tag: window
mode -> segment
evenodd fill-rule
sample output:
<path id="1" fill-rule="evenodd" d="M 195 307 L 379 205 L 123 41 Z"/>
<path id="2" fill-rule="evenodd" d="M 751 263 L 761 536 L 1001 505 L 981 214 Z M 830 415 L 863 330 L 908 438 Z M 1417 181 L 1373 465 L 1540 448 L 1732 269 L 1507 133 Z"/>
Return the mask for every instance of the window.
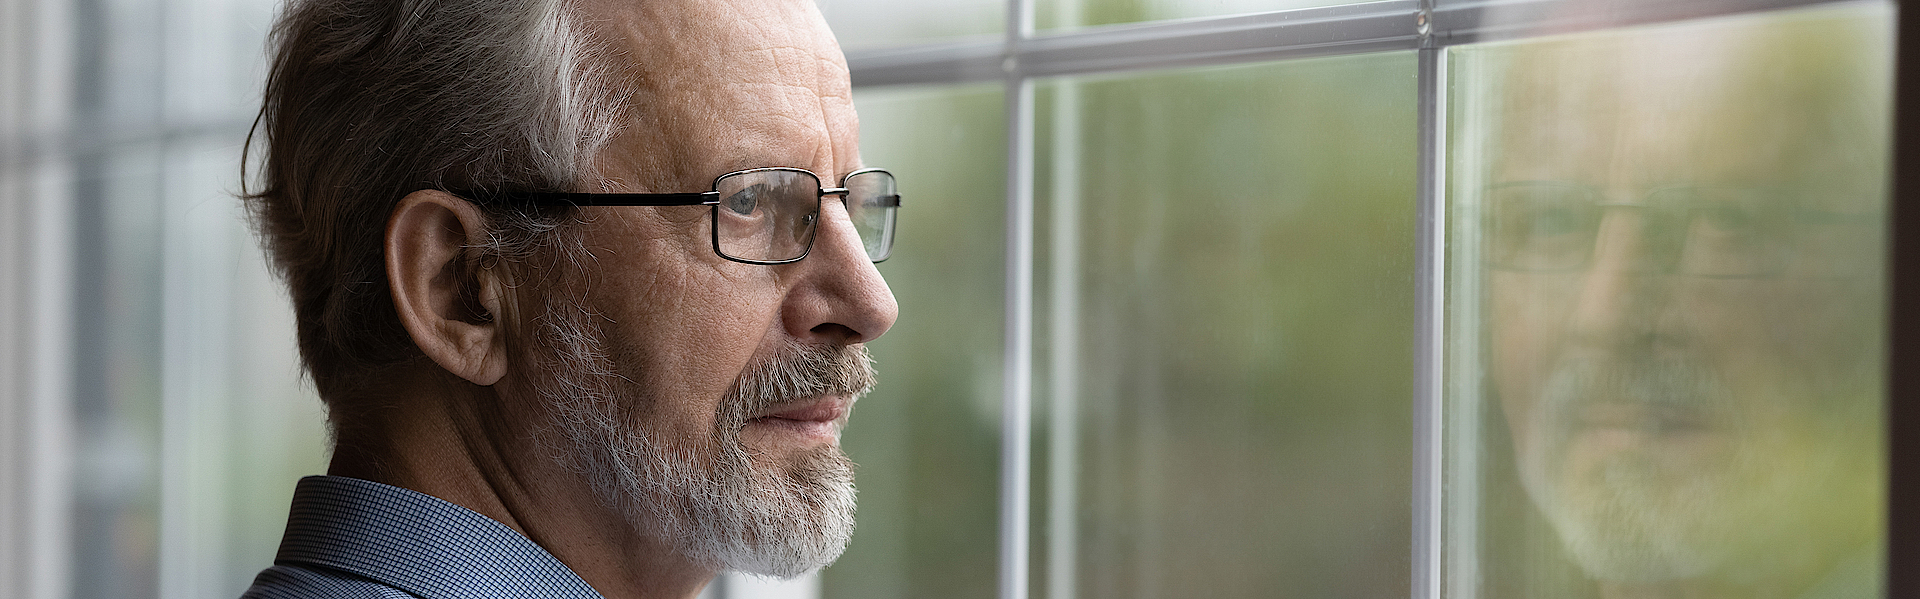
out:
<path id="1" fill-rule="evenodd" d="M 1355 3 L 1010 2 L 1006 38 L 850 51 L 862 114 L 885 98 L 997 82 L 1008 91 L 1002 118 L 949 112 L 981 129 L 1005 126 L 1007 198 L 967 197 L 980 211 L 1005 210 L 1005 306 L 1002 364 L 999 597 L 1224 596 L 1602 597 L 1663 586 L 1878 596 L 1885 530 L 1885 238 L 1891 95 L 1891 4 L 1876 2 L 1439 2 Z M 982 596 L 943 585 L 938 561 L 863 562 L 853 553 L 825 575 L 830 596 L 840 581 L 894 572 L 916 596 Z M 933 155 L 971 164 L 989 150 L 869 125 L 867 160 Z M 864 502 L 862 536 L 897 522 L 912 530 L 914 504 Z M 907 320 L 946 304 L 915 302 L 908 264 L 889 265 Z M 990 234 L 940 221 L 902 245 Z M 927 348 L 882 343 L 881 361 L 908 362 Z M 954 476 L 935 470 L 907 475 L 952 486 Z M 916 401 L 883 389 L 872 402 Z M 975 496 L 990 483 L 970 470 Z"/>

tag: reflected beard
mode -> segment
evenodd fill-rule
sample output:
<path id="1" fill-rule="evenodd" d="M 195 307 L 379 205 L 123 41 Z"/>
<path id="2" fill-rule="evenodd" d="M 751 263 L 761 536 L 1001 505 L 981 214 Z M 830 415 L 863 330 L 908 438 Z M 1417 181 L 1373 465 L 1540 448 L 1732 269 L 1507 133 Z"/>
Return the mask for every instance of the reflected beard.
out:
<path id="1" fill-rule="evenodd" d="M 1735 416 L 1726 387 L 1707 368 L 1683 358 L 1622 361 L 1569 359 L 1559 363 L 1541 392 L 1540 405 L 1527 429 L 1536 437 L 1520 460 L 1521 481 L 1536 505 L 1555 527 L 1571 557 L 1592 577 L 1619 582 L 1657 582 L 1695 578 L 1728 564 L 1739 528 L 1756 525 L 1732 503 L 1741 492 L 1757 492 L 1749 451 L 1737 446 L 1727 460 L 1710 461 L 1711 467 L 1688 470 L 1673 457 L 1652 445 L 1615 449 L 1599 457 L 1582 456 L 1574 463 L 1575 443 L 1596 430 L 1582 412 L 1600 403 L 1639 411 L 1639 422 L 1609 423 L 1623 434 L 1640 434 L 1642 440 L 1658 443 L 1676 419 L 1688 427 L 1708 427 L 1707 434 L 1725 435 L 1738 445 L 1743 439 L 1743 423 L 1727 420 Z"/>
<path id="2" fill-rule="evenodd" d="M 778 356 L 749 365 L 722 399 L 711 435 L 711 452 L 653 437 L 634 414 L 633 404 L 644 395 L 636 384 L 620 374 L 591 315 L 580 308 L 550 310 L 540 321 L 534 346 L 542 355 L 543 371 L 531 378 L 531 387 L 551 409 L 551 427 L 564 438 L 549 440 L 561 462 L 585 477 L 602 503 L 620 512 L 638 530 L 652 532 L 683 556 L 708 567 L 790 579 L 834 562 L 845 549 L 854 527 L 853 465 L 836 445 L 821 446 L 780 464 L 757 464 L 739 436 L 749 416 L 791 399 L 832 393 L 857 398 L 873 385 L 871 362 L 863 346 L 811 346 L 791 342 Z"/>

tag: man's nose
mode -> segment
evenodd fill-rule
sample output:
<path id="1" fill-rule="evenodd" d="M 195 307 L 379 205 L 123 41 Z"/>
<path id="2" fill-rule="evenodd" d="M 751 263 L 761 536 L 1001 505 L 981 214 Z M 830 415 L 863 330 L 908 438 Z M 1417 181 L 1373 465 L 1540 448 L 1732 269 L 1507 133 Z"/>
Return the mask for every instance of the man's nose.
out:
<path id="1" fill-rule="evenodd" d="M 790 283 L 781 315 L 789 334 L 802 342 L 834 344 L 865 343 L 883 335 L 894 323 L 898 310 L 896 301 L 885 281 L 869 258 L 842 200 L 836 196 L 828 196 L 821 201 L 818 225 L 811 251 L 805 259 L 786 267 Z"/>
<path id="2" fill-rule="evenodd" d="M 1588 344 L 1612 345 L 1640 343 L 1652 338 L 1658 327 L 1659 308 L 1667 303 L 1672 275 L 1670 262 L 1675 248 L 1667 247 L 1674 241 L 1648 211 L 1637 209 L 1612 209 L 1602 218 L 1587 271 L 1580 277 L 1569 329 L 1573 335 Z"/>

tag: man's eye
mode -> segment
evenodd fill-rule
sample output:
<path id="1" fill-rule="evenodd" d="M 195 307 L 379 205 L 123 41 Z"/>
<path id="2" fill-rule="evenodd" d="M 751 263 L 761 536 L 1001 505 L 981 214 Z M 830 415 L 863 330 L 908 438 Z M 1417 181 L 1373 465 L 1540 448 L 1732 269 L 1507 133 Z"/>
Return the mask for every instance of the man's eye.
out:
<path id="1" fill-rule="evenodd" d="M 1702 211 L 1697 217 L 1711 227 L 1714 232 L 1733 235 L 1748 235 L 1760 233 L 1766 222 L 1766 216 L 1753 209 L 1742 206 L 1716 206 Z"/>
<path id="2" fill-rule="evenodd" d="M 731 211 L 741 215 L 750 215 L 754 213 L 759 205 L 763 194 L 767 191 L 766 186 L 762 184 L 748 187 L 729 196 L 721 202 L 722 206 Z"/>
<path id="3" fill-rule="evenodd" d="M 1589 226 L 1584 214 L 1575 207 L 1562 204 L 1549 204 L 1529 207 L 1514 214 L 1502 225 L 1500 233 L 1509 243 L 1521 244 L 1537 251 L 1554 244 L 1565 242 L 1584 233 Z"/>
<path id="4" fill-rule="evenodd" d="M 1580 215 L 1575 209 L 1562 206 L 1545 206 L 1537 208 L 1530 213 L 1524 224 L 1525 234 L 1531 238 L 1538 239 L 1554 238 L 1579 232 L 1582 227 Z"/>

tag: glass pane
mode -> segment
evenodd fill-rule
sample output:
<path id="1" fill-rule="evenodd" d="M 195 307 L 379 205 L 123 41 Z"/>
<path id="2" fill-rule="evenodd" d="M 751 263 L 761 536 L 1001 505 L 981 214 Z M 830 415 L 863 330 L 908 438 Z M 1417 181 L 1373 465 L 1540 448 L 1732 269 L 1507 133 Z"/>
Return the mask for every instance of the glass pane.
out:
<path id="1" fill-rule="evenodd" d="M 997 499 L 1004 289 L 1004 99 L 999 85 L 860 91 L 854 95 L 861 119 L 862 155 L 867 165 L 888 168 L 897 178 L 901 200 L 893 255 L 879 266 L 900 305 L 898 323 L 872 346 L 880 383 L 860 404 L 843 437 L 845 450 L 858 465 L 858 529 L 844 557 L 822 574 L 823 596 L 849 598 L 884 597 L 981 598 L 994 596 L 997 564 Z"/>
<path id="2" fill-rule="evenodd" d="M 1045 481 L 1036 491 L 1047 499 L 1035 579 L 1047 597 L 1388 597 L 1408 594 L 1415 161 L 1414 55 L 1393 53 L 1226 68 L 1058 81 L 1042 86 L 1038 127 L 1046 149 L 1041 164 L 1044 364 L 1051 364 L 1044 423 Z"/>
<path id="3" fill-rule="evenodd" d="M 956 38 L 983 37 L 997 39 L 1005 33 L 1007 0 L 943 0 L 939 2 L 903 2 L 891 0 L 816 0 L 843 49 L 852 50 L 943 41 Z"/>
<path id="4" fill-rule="evenodd" d="M 1448 404 L 1448 597 L 1880 597 L 1885 465 L 1883 444 L 1884 246 L 1893 11 L 1890 4 L 1855 4 L 1458 49 L 1453 54 L 1452 272 Z"/>
<path id="5" fill-rule="evenodd" d="M 1142 22 L 1158 20 L 1220 16 L 1362 3 L 1374 0 L 1046 0 L 1035 0 L 1035 16 L 1037 29 L 1069 29 L 1077 27 Z"/>

